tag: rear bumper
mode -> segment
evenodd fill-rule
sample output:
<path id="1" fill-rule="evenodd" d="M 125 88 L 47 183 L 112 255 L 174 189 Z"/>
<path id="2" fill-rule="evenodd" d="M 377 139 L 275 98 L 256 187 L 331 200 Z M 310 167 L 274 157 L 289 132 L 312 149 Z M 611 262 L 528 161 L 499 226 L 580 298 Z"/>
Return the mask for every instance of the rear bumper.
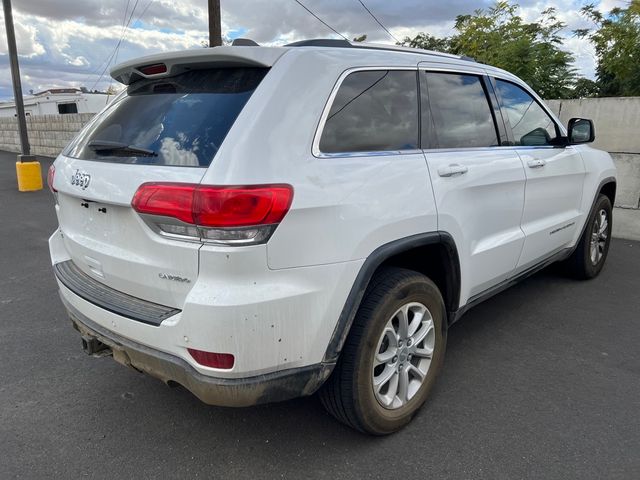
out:
<path id="1" fill-rule="evenodd" d="M 199 273 L 192 280 L 187 294 L 178 302 L 171 298 L 174 286 L 169 281 L 162 291 L 167 293 L 164 305 L 153 303 L 139 291 L 127 288 L 107 272 L 106 279 L 96 276 L 85 260 L 92 252 L 81 250 L 72 258 L 64 235 L 58 229 L 49 240 L 52 264 L 61 295 L 75 310 L 106 331 L 182 360 L 201 375 L 222 379 L 245 379 L 327 363 L 324 356 L 347 294 L 360 267 L 361 261 L 277 270 L 267 269 L 266 246 L 221 249 L 206 245 L 201 248 Z M 189 348 L 211 352 L 222 352 L 234 355 L 235 362 L 232 369 L 211 368 L 198 364 L 188 352 Z M 150 283 L 162 268 L 147 271 Z M 109 255 L 95 253 L 105 263 L 109 263 Z M 160 296 L 156 294 L 152 297 L 156 302 Z M 134 264 L 123 272 L 136 268 Z"/>
<path id="2" fill-rule="evenodd" d="M 329 376 L 333 368 L 333 364 L 318 364 L 244 378 L 216 378 L 201 374 L 185 361 L 179 357 L 156 350 L 120 336 L 100 326 L 86 317 L 74 307 L 61 295 L 62 300 L 75 327 L 85 339 L 97 339 L 110 349 L 99 352 L 100 357 L 110 353 L 116 361 L 157 378 L 168 384 L 175 383 L 182 385 L 205 403 L 220 406 L 240 407 L 280 401 L 313 394 Z"/>

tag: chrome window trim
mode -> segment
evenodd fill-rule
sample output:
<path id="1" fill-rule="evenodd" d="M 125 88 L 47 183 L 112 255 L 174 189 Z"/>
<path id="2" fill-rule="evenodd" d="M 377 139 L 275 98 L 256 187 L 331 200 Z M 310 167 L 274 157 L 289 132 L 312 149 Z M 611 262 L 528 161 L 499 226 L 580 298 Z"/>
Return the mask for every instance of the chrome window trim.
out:
<path id="1" fill-rule="evenodd" d="M 350 68 L 342 72 L 332 90 L 325 105 L 314 135 L 312 146 L 312 155 L 317 158 L 348 158 L 359 157 L 382 156 L 393 156 L 420 153 L 421 149 L 366 151 L 344 152 L 338 152 L 326 153 L 321 151 L 319 147 L 320 141 L 329 113 L 339 89 L 347 76 L 353 73 L 364 71 L 407 71 L 418 72 L 418 67 L 414 65 L 412 66 L 386 66 L 364 67 L 356 67 Z M 416 93 L 418 87 L 416 83 Z"/>
<path id="2" fill-rule="evenodd" d="M 429 154 L 438 153 L 466 152 L 475 151 L 484 151 L 507 150 L 517 150 L 521 151 L 534 150 L 548 150 L 573 147 L 571 145 L 562 147 L 550 145 L 534 146 L 498 145 L 500 146 L 478 147 L 445 148 L 437 148 L 423 149 L 422 151 L 425 155 Z"/>

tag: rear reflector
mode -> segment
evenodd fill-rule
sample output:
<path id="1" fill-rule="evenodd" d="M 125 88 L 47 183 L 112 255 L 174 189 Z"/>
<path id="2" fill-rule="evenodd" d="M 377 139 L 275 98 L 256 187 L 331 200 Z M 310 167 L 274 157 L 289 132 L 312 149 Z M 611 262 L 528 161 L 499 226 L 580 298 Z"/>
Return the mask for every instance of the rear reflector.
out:
<path id="1" fill-rule="evenodd" d="M 293 196 L 293 187 L 284 184 L 246 186 L 211 186 L 195 184 L 153 182 L 141 185 L 133 197 L 132 206 L 139 214 L 161 217 L 153 222 L 162 232 L 173 235 L 194 236 L 194 229 L 188 225 L 197 225 L 196 234 L 204 240 L 227 244 L 240 243 L 247 244 L 265 242 L 289 210 Z M 167 218 L 176 219 L 183 223 L 167 222 Z"/>
<path id="2" fill-rule="evenodd" d="M 138 68 L 139 71 L 146 75 L 153 75 L 167 72 L 167 68 L 165 64 L 161 63 L 157 64 L 155 64 L 143 66 Z"/>
<path id="3" fill-rule="evenodd" d="M 208 367 L 223 369 L 231 369 L 234 364 L 234 358 L 233 354 L 208 352 L 189 348 L 188 350 L 190 354 L 198 364 Z"/>

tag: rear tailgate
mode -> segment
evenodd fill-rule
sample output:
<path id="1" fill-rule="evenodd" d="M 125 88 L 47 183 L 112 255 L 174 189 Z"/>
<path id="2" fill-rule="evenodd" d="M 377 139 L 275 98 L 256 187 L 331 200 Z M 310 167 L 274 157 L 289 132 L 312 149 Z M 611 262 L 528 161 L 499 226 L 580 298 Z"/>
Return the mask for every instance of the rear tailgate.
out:
<path id="1" fill-rule="evenodd" d="M 110 287 L 136 297 L 164 305 L 180 308 L 198 273 L 198 251 L 200 244 L 169 239 L 161 236 L 149 228 L 131 206 L 132 197 L 141 183 L 152 181 L 162 181 L 168 178 L 183 182 L 199 183 L 205 170 L 183 167 L 153 167 L 137 165 L 116 165 L 98 162 L 90 162 L 60 157 L 56 162 L 55 186 L 58 190 L 57 214 L 65 245 L 74 263 L 86 273 Z M 85 189 L 72 179 L 82 177 L 90 179 Z"/>
<path id="2" fill-rule="evenodd" d="M 216 68 L 209 66 L 159 78 L 142 79 L 132 84 L 86 127 L 54 163 L 53 185 L 57 192 L 57 214 L 66 249 L 76 266 L 96 280 L 120 292 L 165 306 L 180 308 L 198 275 L 198 251 L 202 244 L 196 239 L 178 239 L 160 232 L 142 218 L 131 206 L 136 191 L 145 183 L 160 182 L 199 184 L 229 130 L 268 70 L 257 67 Z"/>

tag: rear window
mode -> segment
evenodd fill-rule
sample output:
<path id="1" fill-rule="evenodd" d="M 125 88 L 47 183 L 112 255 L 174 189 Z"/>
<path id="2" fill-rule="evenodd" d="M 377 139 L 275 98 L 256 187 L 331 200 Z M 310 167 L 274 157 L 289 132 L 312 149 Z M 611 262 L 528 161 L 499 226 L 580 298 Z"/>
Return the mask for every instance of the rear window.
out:
<path id="1" fill-rule="evenodd" d="M 209 165 L 240 112 L 269 69 L 263 68 L 224 68 L 190 71 L 168 78 L 139 81 L 129 86 L 124 95 L 118 97 L 95 121 L 90 123 L 67 148 L 63 154 L 78 159 L 137 164 L 205 167 Z"/>

